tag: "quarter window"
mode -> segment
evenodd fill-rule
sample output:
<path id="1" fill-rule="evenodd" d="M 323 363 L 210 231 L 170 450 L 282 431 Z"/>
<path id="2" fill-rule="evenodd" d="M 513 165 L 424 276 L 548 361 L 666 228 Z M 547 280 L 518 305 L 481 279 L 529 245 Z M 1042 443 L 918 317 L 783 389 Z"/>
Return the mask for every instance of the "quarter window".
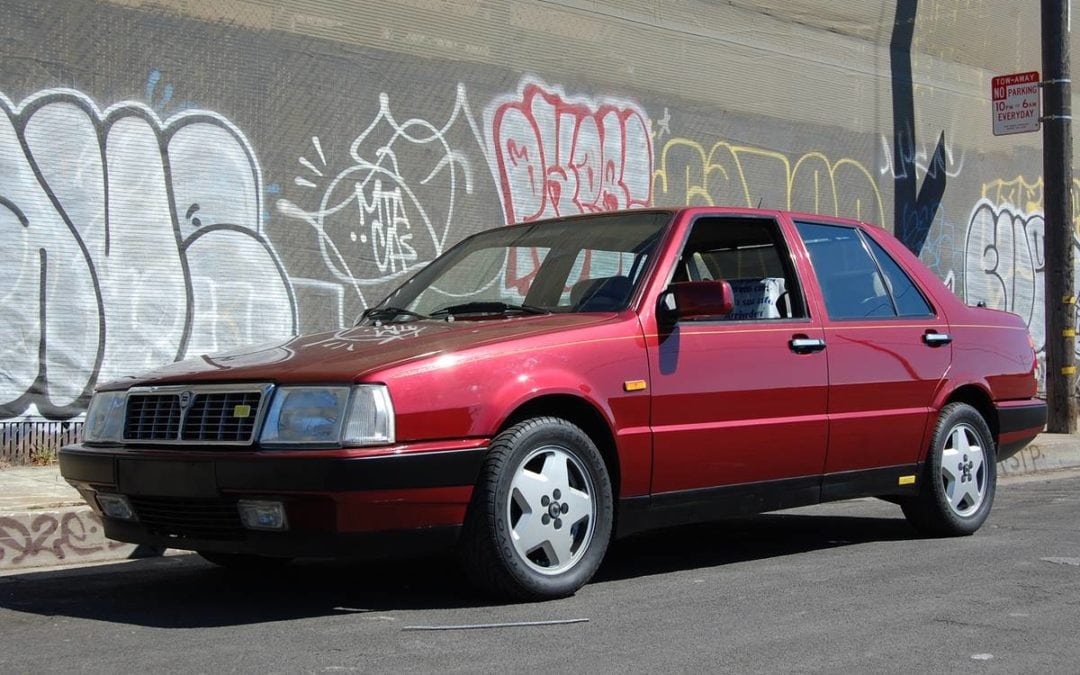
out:
<path id="1" fill-rule="evenodd" d="M 869 237 L 865 237 L 884 274 L 886 283 L 895 303 L 898 316 L 929 316 L 933 314 L 932 309 L 908 275 L 899 266 L 880 244 Z"/>

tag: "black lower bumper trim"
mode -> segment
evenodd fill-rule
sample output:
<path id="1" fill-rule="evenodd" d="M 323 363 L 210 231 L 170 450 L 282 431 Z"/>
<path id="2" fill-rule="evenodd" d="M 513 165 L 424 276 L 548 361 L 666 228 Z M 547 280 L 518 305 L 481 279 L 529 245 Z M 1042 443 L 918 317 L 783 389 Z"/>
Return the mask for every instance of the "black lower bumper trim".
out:
<path id="1" fill-rule="evenodd" d="M 103 518 L 105 534 L 110 539 L 161 548 L 286 558 L 394 558 L 424 555 L 451 550 L 457 541 L 461 526 L 443 526 L 400 530 L 358 533 L 304 533 L 247 531 L 242 538 L 225 540 L 212 538 L 178 537 L 152 533 L 140 524 Z"/>
<path id="2" fill-rule="evenodd" d="M 920 492 L 923 462 L 915 464 L 849 471 L 824 475 L 822 483 L 822 502 L 865 497 L 879 497 L 890 496 L 897 497 L 916 494 Z"/>
<path id="3" fill-rule="evenodd" d="M 997 411 L 999 436 L 1020 431 L 1031 431 L 1031 436 L 999 444 L 996 454 L 996 460 L 1000 462 L 1011 458 L 1027 446 L 1046 425 L 1048 413 L 1047 405 L 1041 401 L 1036 401 L 1028 405 L 1020 406 L 998 407 Z"/>
<path id="4" fill-rule="evenodd" d="M 116 486 L 126 494 L 184 497 L 211 497 L 223 491 L 320 492 L 448 487 L 475 484 L 487 448 L 438 452 L 408 453 L 365 458 L 275 457 L 270 452 L 238 457 L 224 453 L 220 456 L 201 456 L 182 459 L 139 456 L 76 445 L 63 448 L 59 454 L 61 474 L 67 481 Z"/>
<path id="5" fill-rule="evenodd" d="M 620 501 L 617 537 L 621 538 L 641 531 L 699 522 L 705 522 L 728 516 L 740 516 L 815 504 L 820 501 L 821 479 L 818 475 L 796 478 L 665 493 L 649 496 L 625 498 Z"/>
<path id="6" fill-rule="evenodd" d="M 1048 410 L 1045 402 L 1039 401 L 1028 405 L 1021 406 L 999 407 L 997 411 L 1000 435 L 1012 432 L 1045 427 L 1047 420 Z"/>

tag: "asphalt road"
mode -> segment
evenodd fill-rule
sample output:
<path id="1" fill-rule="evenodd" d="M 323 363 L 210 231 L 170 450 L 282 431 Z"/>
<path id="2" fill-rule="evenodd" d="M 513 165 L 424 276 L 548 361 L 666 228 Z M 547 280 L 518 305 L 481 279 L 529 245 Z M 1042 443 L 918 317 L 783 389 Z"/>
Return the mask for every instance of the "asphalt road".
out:
<path id="1" fill-rule="evenodd" d="M 645 671 L 822 672 L 1080 672 L 1080 471 L 1002 481 L 990 521 L 973 537 L 946 540 L 918 539 L 894 506 L 874 500 L 860 500 L 642 536 L 617 544 L 595 580 L 573 598 L 540 604 L 497 605 L 473 594 L 448 560 L 356 565 L 303 564 L 275 577 L 241 580 L 190 555 L 0 577 L 0 673 L 164 671 L 184 672 L 527 671 L 532 673 Z M 424 627 L 578 619 L 588 622 L 479 629 L 415 630 Z"/>

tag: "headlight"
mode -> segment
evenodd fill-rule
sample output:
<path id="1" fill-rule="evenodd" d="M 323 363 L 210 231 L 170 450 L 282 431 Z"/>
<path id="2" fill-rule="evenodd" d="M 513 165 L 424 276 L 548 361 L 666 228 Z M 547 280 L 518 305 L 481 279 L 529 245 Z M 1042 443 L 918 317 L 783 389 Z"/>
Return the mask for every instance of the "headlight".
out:
<path id="1" fill-rule="evenodd" d="M 266 445 L 299 445 L 312 444 L 335 445 L 372 445 L 394 443 L 394 413 L 387 389 L 382 385 L 359 385 L 352 387 L 282 387 L 277 390 L 263 426 L 260 442 Z"/>
<path id="2" fill-rule="evenodd" d="M 86 414 L 86 418 L 83 430 L 83 439 L 87 442 L 121 442 L 123 434 L 126 400 L 126 391 L 108 391 L 95 393 L 92 398 Z"/>

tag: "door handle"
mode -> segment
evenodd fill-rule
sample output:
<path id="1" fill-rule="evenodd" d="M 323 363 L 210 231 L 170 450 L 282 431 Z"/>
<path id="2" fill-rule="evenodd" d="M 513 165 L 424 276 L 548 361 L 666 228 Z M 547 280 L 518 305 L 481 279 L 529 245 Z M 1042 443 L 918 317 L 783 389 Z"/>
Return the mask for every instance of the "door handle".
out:
<path id="1" fill-rule="evenodd" d="M 793 336 L 789 343 L 790 349 L 796 353 L 810 353 L 825 350 L 826 344 L 823 339 L 810 338 L 801 335 Z"/>
<path id="2" fill-rule="evenodd" d="M 937 347 L 947 345 L 951 343 L 952 339 L 950 335 L 945 333 L 938 333 L 934 331 L 927 331 L 923 336 L 924 343 L 931 347 Z"/>

